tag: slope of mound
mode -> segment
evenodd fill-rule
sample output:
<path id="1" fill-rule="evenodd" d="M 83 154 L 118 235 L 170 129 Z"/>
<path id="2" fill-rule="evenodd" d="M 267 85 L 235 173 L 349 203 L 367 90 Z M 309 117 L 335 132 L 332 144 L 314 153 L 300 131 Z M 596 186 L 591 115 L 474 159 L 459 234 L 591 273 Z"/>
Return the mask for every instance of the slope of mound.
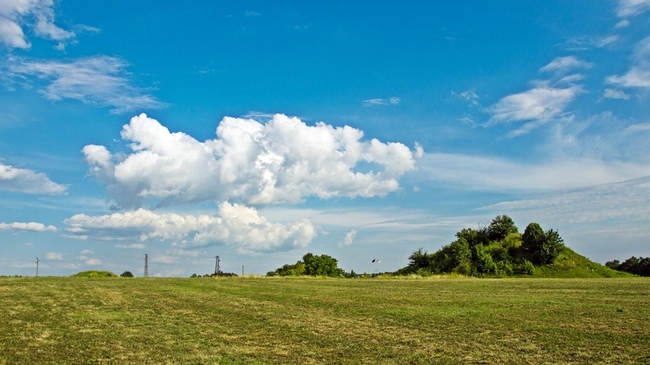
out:
<path id="1" fill-rule="evenodd" d="M 560 278 L 567 278 L 614 277 L 630 277 L 634 275 L 614 270 L 598 263 L 594 262 L 566 247 L 565 247 L 553 263 L 548 265 L 536 266 L 533 277 Z"/>
<path id="2" fill-rule="evenodd" d="M 87 271 L 76 273 L 78 274 L 71 275 L 71 277 L 75 277 L 94 278 L 117 277 L 119 277 L 117 275 L 109 271 L 105 271 L 89 270 L 91 271 Z"/>

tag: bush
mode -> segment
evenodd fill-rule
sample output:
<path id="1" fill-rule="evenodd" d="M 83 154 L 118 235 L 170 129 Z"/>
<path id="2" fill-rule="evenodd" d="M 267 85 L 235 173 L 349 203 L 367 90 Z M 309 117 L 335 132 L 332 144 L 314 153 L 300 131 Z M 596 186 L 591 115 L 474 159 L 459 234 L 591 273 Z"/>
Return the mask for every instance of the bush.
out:
<path id="1" fill-rule="evenodd" d="M 461 263 L 457 266 L 454 268 L 453 272 L 454 272 L 461 275 L 465 275 L 467 276 L 471 274 L 471 266 L 470 262 L 466 261 Z"/>
<path id="2" fill-rule="evenodd" d="M 524 259 L 520 269 L 521 273 L 525 275 L 533 275 L 535 271 L 535 268 L 533 264 L 529 261 Z"/>
<path id="3" fill-rule="evenodd" d="M 497 267 L 492 258 L 485 250 L 483 246 L 474 246 L 474 263 L 477 274 L 486 274 L 491 275 L 496 273 Z"/>
<path id="4" fill-rule="evenodd" d="M 514 271 L 511 262 L 507 261 L 499 261 L 495 264 L 497 265 L 497 270 L 498 274 L 506 276 L 512 276 Z"/>
<path id="5" fill-rule="evenodd" d="M 124 272 L 119 276 L 123 277 L 126 277 L 133 278 L 134 276 L 130 271 L 126 271 Z"/>

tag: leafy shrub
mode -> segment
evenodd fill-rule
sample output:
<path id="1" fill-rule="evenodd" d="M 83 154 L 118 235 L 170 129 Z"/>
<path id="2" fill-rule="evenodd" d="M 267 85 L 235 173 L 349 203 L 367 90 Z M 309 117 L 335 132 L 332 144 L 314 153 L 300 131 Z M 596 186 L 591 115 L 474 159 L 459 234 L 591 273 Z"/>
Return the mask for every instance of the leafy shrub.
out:
<path id="1" fill-rule="evenodd" d="M 125 271 L 119 276 L 123 277 L 127 277 L 132 278 L 135 276 L 129 271 Z"/>
<path id="2" fill-rule="evenodd" d="M 521 273 L 525 275 L 533 275 L 535 271 L 535 268 L 533 264 L 529 261 L 524 259 L 522 264 L 521 267 Z"/>
<path id="3" fill-rule="evenodd" d="M 498 274 L 506 276 L 512 276 L 514 272 L 513 267 L 511 262 L 503 260 L 504 261 L 499 261 L 496 263 L 497 269 Z"/>
<path id="4" fill-rule="evenodd" d="M 474 266 L 478 274 L 486 274 L 491 275 L 496 273 L 497 267 L 489 253 L 486 252 L 484 247 L 479 245 L 474 247 Z"/>
<path id="5" fill-rule="evenodd" d="M 471 273 L 471 268 L 472 270 L 471 263 L 468 261 L 464 261 L 466 262 L 461 262 L 459 265 L 454 268 L 453 272 L 454 272 L 461 275 L 470 275 Z"/>

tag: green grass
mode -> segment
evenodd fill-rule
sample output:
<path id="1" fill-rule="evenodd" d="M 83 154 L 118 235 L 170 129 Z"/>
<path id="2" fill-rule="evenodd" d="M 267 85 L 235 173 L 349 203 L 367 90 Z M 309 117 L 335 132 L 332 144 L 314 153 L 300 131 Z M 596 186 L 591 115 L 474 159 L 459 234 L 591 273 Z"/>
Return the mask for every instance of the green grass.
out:
<path id="1" fill-rule="evenodd" d="M 559 278 L 594 278 L 633 277 L 634 275 L 624 272 L 614 270 L 598 263 L 594 262 L 566 247 L 565 247 L 561 254 L 557 257 L 552 265 L 547 265 L 535 267 L 534 277 Z"/>
<path id="2" fill-rule="evenodd" d="M 0 364 L 353 364 L 429 364 L 442 363 L 501 364 L 592 364 L 605 363 L 628 364 L 650 363 L 650 278 L 583 279 L 416 279 L 233 278 L 159 279 L 0 278 Z"/>

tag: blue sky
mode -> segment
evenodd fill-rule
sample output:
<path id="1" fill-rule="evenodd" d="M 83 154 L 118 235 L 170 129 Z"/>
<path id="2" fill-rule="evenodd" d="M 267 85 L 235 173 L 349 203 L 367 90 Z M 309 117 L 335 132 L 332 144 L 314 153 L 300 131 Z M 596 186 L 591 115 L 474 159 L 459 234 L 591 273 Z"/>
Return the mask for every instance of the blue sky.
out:
<path id="1" fill-rule="evenodd" d="M 150 256 L 150 273 L 159 276 L 183 276 L 211 272 L 218 254 L 224 271 L 263 273 L 301 258 L 307 252 L 334 255 L 343 269 L 359 272 L 393 271 L 407 264 L 409 254 L 421 246 L 432 252 L 451 241 L 458 229 L 487 224 L 496 214 L 510 214 L 522 231 L 530 221 L 558 230 L 570 247 L 598 262 L 650 255 L 650 10 L 649 0 L 456 2 L 413 1 L 396 4 L 388 1 L 325 3 L 244 1 L 185 4 L 174 2 L 4 0 L 0 10 L 0 275 L 33 275 L 38 256 L 41 275 L 67 275 L 89 269 L 142 272 L 144 253 Z"/>

